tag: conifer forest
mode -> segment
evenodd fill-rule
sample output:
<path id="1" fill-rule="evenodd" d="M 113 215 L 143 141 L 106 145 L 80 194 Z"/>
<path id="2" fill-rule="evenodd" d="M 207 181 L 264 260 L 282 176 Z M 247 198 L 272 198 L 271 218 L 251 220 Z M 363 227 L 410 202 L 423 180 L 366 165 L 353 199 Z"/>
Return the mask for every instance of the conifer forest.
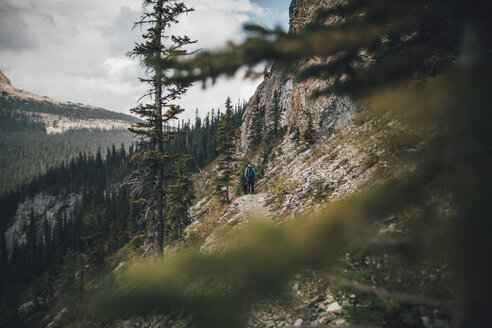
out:
<path id="1" fill-rule="evenodd" d="M 490 205 L 492 178 L 492 44 L 491 1 L 427 0 L 119 0 L 97 1 L 5 0 L 0 6 L 0 310 L 0 328 L 252 328 L 329 327 L 490 328 L 491 286 L 492 212 Z"/>

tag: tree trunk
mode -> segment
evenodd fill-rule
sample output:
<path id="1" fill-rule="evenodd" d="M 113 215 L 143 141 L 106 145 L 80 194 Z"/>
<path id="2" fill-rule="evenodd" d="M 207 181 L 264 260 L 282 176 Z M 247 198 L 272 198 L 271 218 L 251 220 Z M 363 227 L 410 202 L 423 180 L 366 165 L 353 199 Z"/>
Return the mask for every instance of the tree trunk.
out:
<path id="1" fill-rule="evenodd" d="M 163 242 L 164 238 L 163 234 L 164 228 L 164 205 L 163 182 L 163 170 L 162 161 L 157 161 L 154 167 L 155 181 L 153 198 L 154 208 L 154 246 L 154 254 L 157 258 L 163 255 Z M 155 139 L 154 150 L 159 156 L 163 154 L 163 138 L 162 115 L 162 89 L 160 73 L 156 71 L 154 84 L 155 94 Z M 158 2 L 156 7 L 159 12 L 157 16 L 157 24 L 158 28 L 162 29 L 163 9 L 163 2 L 162 0 Z M 159 48 L 162 46 L 161 34 L 160 32 L 156 42 Z"/>
<path id="2" fill-rule="evenodd" d="M 226 203 L 228 204 L 230 203 L 229 194 L 229 181 L 226 181 Z"/>

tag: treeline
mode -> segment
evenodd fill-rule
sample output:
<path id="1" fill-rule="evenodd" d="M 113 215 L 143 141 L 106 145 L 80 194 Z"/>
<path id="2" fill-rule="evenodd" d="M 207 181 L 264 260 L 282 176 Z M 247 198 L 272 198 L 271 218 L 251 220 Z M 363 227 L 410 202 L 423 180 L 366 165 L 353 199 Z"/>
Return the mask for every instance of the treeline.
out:
<path id="1" fill-rule="evenodd" d="M 42 124 L 29 122 L 24 113 L 0 110 L 0 125 L 1 129 L 0 148 L 0 195 L 12 190 L 36 177 L 45 173 L 49 167 L 68 162 L 80 153 L 95 153 L 98 148 L 104 150 L 101 155 L 105 157 L 105 149 L 111 148 L 112 145 L 122 143 L 128 145 L 132 143 L 134 138 L 130 132 L 123 130 L 70 130 L 62 134 L 47 135 Z M 192 171 L 197 172 L 216 158 L 216 139 L 221 112 L 213 110 L 202 119 L 197 114 L 194 122 L 189 121 L 181 121 L 177 128 L 181 133 L 165 145 L 166 151 L 173 153 L 183 152 L 193 157 L 192 164 Z M 243 102 L 236 106 L 234 112 L 234 124 L 235 128 L 240 127 L 245 106 Z"/>
<path id="2" fill-rule="evenodd" d="M 220 121 L 224 114 L 219 110 L 213 110 L 205 115 L 204 119 L 200 118 L 197 110 L 194 124 L 189 119 L 187 122 L 181 121 L 177 128 L 179 134 L 175 136 L 169 143 L 165 144 L 165 151 L 173 154 L 182 153 L 190 155 L 192 159 L 191 167 L 194 172 L 197 172 L 213 161 L 218 155 L 217 149 L 218 145 L 217 138 Z M 232 123 L 235 129 L 239 128 L 242 123 L 242 118 L 246 104 L 240 101 L 231 109 Z"/>
<path id="3" fill-rule="evenodd" d="M 11 97 L 4 91 L 0 97 L 0 149 L 2 149 L 0 156 L 0 195 L 5 193 L 20 185 L 29 181 L 38 175 L 45 173 L 49 167 L 68 162 L 80 152 L 95 153 L 98 148 L 105 150 L 115 144 L 124 143 L 128 145 L 132 143 L 132 134 L 125 130 L 114 130 L 110 131 L 85 129 L 79 130 L 70 130 L 62 134 L 48 135 L 44 124 L 39 122 L 33 122 L 29 113 L 43 113 L 52 114 L 74 119 L 97 119 L 120 120 L 134 123 L 137 119 L 131 116 L 98 108 L 93 108 L 79 104 L 57 104 L 47 101 L 40 101 Z"/>
<path id="4" fill-rule="evenodd" d="M 27 131 L 35 131 L 39 132 L 46 133 L 46 129 L 44 123 L 36 122 L 32 121 L 28 115 L 22 111 L 18 111 L 0 107 L 0 130 L 2 134 L 13 133 L 21 133 Z"/>
<path id="5" fill-rule="evenodd" d="M 70 130 L 62 134 L 47 135 L 37 124 L 35 129 L 31 129 L 32 124 L 21 120 L 9 120 L 5 125 L 20 127 L 16 133 L 6 133 L 0 132 L 0 152 L 0 195 L 12 190 L 21 185 L 28 182 L 37 176 L 46 173 L 49 167 L 69 162 L 80 153 L 95 154 L 98 148 L 103 149 L 102 156 L 105 156 L 105 150 L 115 144 L 124 143 L 128 145 L 132 143 L 132 134 L 124 130 L 107 131 L 103 130 Z"/>

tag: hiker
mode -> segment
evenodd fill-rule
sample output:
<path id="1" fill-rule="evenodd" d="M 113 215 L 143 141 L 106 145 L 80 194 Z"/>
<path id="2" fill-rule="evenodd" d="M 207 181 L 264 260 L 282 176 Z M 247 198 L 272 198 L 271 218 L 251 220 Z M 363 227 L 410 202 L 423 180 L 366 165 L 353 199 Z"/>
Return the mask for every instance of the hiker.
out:
<path id="1" fill-rule="evenodd" d="M 256 177 L 256 173 L 255 169 L 250 165 L 252 164 L 248 164 L 248 166 L 245 171 L 244 176 L 244 177 L 247 181 L 246 193 L 247 192 L 248 193 L 254 194 L 254 184 Z"/>

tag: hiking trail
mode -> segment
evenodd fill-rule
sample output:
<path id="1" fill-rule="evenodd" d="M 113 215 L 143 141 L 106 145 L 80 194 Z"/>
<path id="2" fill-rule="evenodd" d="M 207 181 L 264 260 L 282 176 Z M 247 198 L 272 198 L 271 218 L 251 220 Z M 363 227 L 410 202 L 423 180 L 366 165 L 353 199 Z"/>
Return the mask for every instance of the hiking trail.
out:
<path id="1" fill-rule="evenodd" d="M 252 194 L 244 195 L 235 199 L 229 207 L 229 208 L 219 221 L 227 221 L 228 223 L 235 224 L 239 223 L 241 224 L 247 222 L 252 218 L 271 218 L 273 214 L 269 207 L 266 204 L 266 200 L 267 198 L 265 193 L 259 193 L 257 194 Z"/>
<path id="2" fill-rule="evenodd" d="M 270 210 L 265 204 L 266 200 L 266 194 L 262 193 L 252 194 L 245 195 L 237 199 L 237 206 L 239 211 L 249 217 L 254 216 L 260 216 L 267 217 L 271 215 Z"/>

